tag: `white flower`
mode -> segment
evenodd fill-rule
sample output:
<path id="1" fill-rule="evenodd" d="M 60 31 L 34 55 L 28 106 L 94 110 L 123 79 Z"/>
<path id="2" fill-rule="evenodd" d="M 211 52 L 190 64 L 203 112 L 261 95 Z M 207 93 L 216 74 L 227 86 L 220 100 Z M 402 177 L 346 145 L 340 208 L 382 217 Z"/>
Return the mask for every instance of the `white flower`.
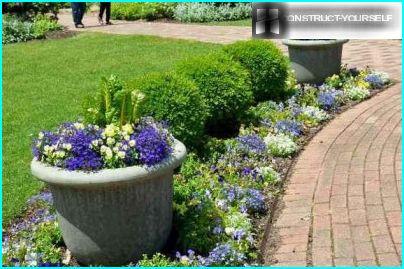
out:
<path id="1" fill-rule="evenodd" d="M 72 147 L 73 146 L 69 143 L 65 143 L 61 146 L 64 146 L 62 147 L 68 151 L 70 151 Z"/>
<path id="2" fill-rule="evenodd" d="M 90 143 L 94 146 L 97 146 L 99 141 L 98 140 L 94 140 Z"/>
<path id="3" fill-rule="evenodd" d="M 115 136 L 116 132 L 116 126 L 114 124 L 111 124 L 107 125 L 104 131 L 104 133 L 107 137 L 111 137 Z"/>
<path id="4" fill-rule="evenodd" d="M 110 146 L 114 144 L 115 143 L 115 139 L 110 137 L 108 137 L 107 140 L 107 145 L 111 145 Z"/>
<path id="5" fill-rule="evenodd" d="M 128 134 L 132 134 L 134 132 L 133 128 L 131 124 L 128 123 L 123 126 L 122 127 L 122 131 L 123 131 Z"/>
<path id="6" fill-rule="evenodd" d="M 129 135 L 125 135 L 124 138 L 127 142 L 128 141 L 130 140 L 130 136 Z"/>
<path id="7" fill-rule="evenodd" d="M 100 149 L 101 153 L 105 153 L 108 148 L 107 146 L 103 145 L 102 145 Z"/>
<path id="8" fill-rule="evenodd" d="M 38 138 L 41 139 L 44 137 L 44 133 L 42 132 L 41 131 L 38 135 Z"/>
<path id="9" fill-rule="evenodd" d="M 44 148 L 44 154 L 50 156 L 53 152 L 54 151 L 54 147 L 53 146 L 45 145 Z"/>
<path id="10" fill-rule="evenodd" d="M 123 151 L 119 151 L 117 154 L 118 157 L 122 159 L 125 158 L 126 153 Z"/>
<path id="11" fill-rule="evenodd" d="M 105 153 L 105 158 L 108 160 L 112 159 L 113 155 L 112 151 L 111 149 L 107 147 Z"/>
<path id="12" fill-rule="evenodd" d="M 84 129 L 84 124 L 82 123 L 74 123 L 74 127 L 78 130 Z"/>
<path id="13" fill-rule="evenodd" d="M 136 145 L 136 141 L 134 140 L 130 140 L 129 142 L 129 146 L 132 147 L 134 147 Z"/>
<path id="14" fill-rule="evenodd" d="M 225 229 L 225 233 L 228 235 L 232 235 L 235 230 L 233 227 L 226 227 Z"/>
<path id="15" fill-rule="evenodd" d="M 123 150 L 127 150 L 128 148 L 128 146 L 127 145 L 123 145 L 122 148 Z"/>
<path id="16" fill-rule="evenodd" d="M 56 151 L 55 153 L 58 158 L 62 158 L 65 157 L 65 152 L 63 151 Z"/>
<path id="17" fill-rule="evenodd" d="M 295 152 L 296 150 L 297 152 L 297 146 L 293 140 L 287 135 L 282 133 L 280 133 L 275 135 L 271 134 L 264 138 L 264 141 L 273 156 L 280 157 L 285 157 L 289 156 Z"/>
<path id="18" fill-rule="evenodd" d="M 305 106 L 307 107 L 302 107 L 301 113 L 306 116 L 313 119 L 318 122 L 324 121 L 325 120 L 329 118 L 329 115 L 323 110 L 319 108 L 312 106 Z"/>
<path id="19" fill-rule="evenodd" d="M 361 87 L 351 86 L 349 86 L 344 89 L 344 91 L 345 95 L 349 98 L 348 99 L 356 101 L 357 100 L 362 100 L 369 96 L 370 94 L 369 90 Z"/>
<path id="20" fill-rule="evenodd" d="M 113 147 L 113 152 L 117 153 L 119 150 L 119 148 L 117 147 Z"/>

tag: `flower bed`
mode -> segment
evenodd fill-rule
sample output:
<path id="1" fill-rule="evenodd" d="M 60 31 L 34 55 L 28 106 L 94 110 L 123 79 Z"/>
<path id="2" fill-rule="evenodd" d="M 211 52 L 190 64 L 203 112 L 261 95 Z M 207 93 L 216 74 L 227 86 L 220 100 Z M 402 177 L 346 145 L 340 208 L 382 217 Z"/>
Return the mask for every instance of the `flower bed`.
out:
<path id="1" fill-rule="evenodd" d="M 385 88 L 390 83 L 386 74 L 366 69 L 360 71 L 343 67 L 340 74 L 328 78 L 323 85 L 295 85 L 296 93 L 285 102 L 265 101 L 250 108 L 237 137 L 228 139 L 210 139 L 207 144 L 209 150 L 203 158 L 191 153 L 175 177 L 174 184 L 174 226 L 172 237 L 163 252 L 142 259 L 136 264 L 146 266 L 198 266 L 251 265 L 260 263 L 259 245 L 263 230 L 262 219 L 270 215 L 273 205 L 282 189 L 284 180 L 293 158 L 311 135 L 344 107 L 348 107 L 367 98 L 373 93 Z M 152 133 L 145 124 L 141 128 L 131 125 L 125 125 L 120 129 L 114 125 L 103 128 L 68 124 L 55 133 L 43 132 L 34 144 L 34 154 L 39 159 L 50 164 L 73 170 L 95 170 L 104 167 L 120 167 L 136 164 L 152 165 L 169 153 L 169 136 L 158 126 Z M 51 194 L 46 191 L 29 199 L 27 212 L 24 218 L 18 220 L 3 233 L 3 264 L 12 266 L 21 265 L 78 265 L 63 244 L 55 217 Z M 61 141 L 56 148 L 49 149 L 55 143 L 49 143 L 56 136 Z M 74 151 L 81 146 L 83 141 L 90 146 L 78 151 L 79 157 Z M 98 154 L 97 162 L 93 158 L 93 153 Z M 155 139 L 163 143 L 154 143 Z"/>

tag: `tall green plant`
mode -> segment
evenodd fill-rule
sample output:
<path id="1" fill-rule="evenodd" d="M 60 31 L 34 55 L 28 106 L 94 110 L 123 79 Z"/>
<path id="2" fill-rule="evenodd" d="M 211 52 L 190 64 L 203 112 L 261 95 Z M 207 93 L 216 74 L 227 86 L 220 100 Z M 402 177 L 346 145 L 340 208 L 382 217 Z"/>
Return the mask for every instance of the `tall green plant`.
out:
<path id="1" fill-rule="evenodd" d="M 103 126 L 113 123 L 121 126 L 129 123 L 136 122 L 139 118 L 138 106 L 143 101 L 143 94 L 137 91 L 131 91 L 127 89 L 122 81 L 115 75 L 112 75 L 108 78 L 102 77 L 99 93 L 93 98 L 88 98 L 84 105 L 85 109 L 84 113 L 85 121 L 91 123 Z"/>

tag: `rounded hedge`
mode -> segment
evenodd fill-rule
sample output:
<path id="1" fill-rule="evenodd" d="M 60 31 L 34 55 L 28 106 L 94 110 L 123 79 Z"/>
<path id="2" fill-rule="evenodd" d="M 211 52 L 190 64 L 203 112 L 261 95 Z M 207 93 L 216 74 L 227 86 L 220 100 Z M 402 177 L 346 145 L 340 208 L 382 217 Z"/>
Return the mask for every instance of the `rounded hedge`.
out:
<path id="1" fill-rule="evenodd" d="M 158 120 L 167 120 L 171 131 L 175 137 L 183 142 L 189 147 L 195 146 L 204 134 L 204 128 L 206 119 L 208 115 L 208 109 L 202 94 L 198 90 L 197 86 L 191 81 L 185 77 L 174 73 L 158 73 L 154 74 L 149 74 L 135 80 L 131 84 L 132 89 L 140 91 L 145 95 L 144 99 L 139 105 L 139 113 L 143 116 L 152 116 Z"/>
<path id="2" fill-rule="evenodd" d="M 209 115 L 207 123 L 208 130 L 217 126 L 223 127 L 230 122 L 238 121 L 249 107 L 253 101 L 250 76 L 247 70 L 241 66 L 238 62 L 232 60 L 227 54 L 221 52 L 219 53 L 213 53 L 208 55 L 187 60 L 181 62 L 177 65 L 176 70 L 194 81 L 203 95 L 208 106 L 209 110 Z"/>
<path id="3" fill-rule="evenodd" d="M 286 82 L 288 77 L 289 63 L 287 57 L 283 55 L 282 51 L 273 43 L 269 41 L 259 40 L 250 40 L 248 41 L 241 41 L 225 46 L 224 51 L 230 55 L 236 60 L 240 62 L 245 68 L 249 70 L 251 74 L 252 86 L 255 101 L 257 102 L 269 100 L 280 101 L 284 101 L 291 95 Z"/>

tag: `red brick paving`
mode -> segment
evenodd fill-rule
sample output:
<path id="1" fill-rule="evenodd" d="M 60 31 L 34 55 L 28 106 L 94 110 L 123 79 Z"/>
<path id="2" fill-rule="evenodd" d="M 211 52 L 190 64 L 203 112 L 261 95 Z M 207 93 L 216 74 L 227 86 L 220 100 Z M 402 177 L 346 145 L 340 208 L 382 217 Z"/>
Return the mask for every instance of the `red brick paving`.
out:
<path id="1" fill-rule="evenodd" d="M 350 266 L 390 266 L 401 265 L 401 97 L 401 40 L 352 40 L 344 46 L 343 62 L 358 67 L 369 66 L 388 73 L 397 82 L 394 86 L 338 116 L 317 134 L 304 149 L 298 159 L 293 171 L 283 199 L 284 208 L 271 230 L 278 241 L 276 250 L 272 253 L 263 253 L 267 263 L 279 266 Z M 106 27 L 98 27 L 94 16 L 87 16 L 84 21 L 89 27 L 83 30 L 122 34 L 142 34 L 196 40 L 206 42 L 227 43 L 250 38 L 252 30 L 248 27 L 225 27 L 160 23 L 130 22 L 117 21 L 115 25 Z M 60 22 L 66 26 L 72 27 L 70 14 L 60 14 Z M 277 41 L 283 51 L 287 50 Z"/>
<path id="2" fill-rule="evenodd" d="M 292 261 L 295 266 L 330 266 L 345 265 L 364 266 L 368 265 L 391 266 L 401 265 L 401 73 L 401 41 L 387 40 L 376 41 L 372 40 L 363 41 L 355 40 L 345 44 L 343 56 L 343 62 L 356 66 L 369 65 L 374 68 L 388 72 L 397 83 L 385 91 L 339 115 L 314 137 L 312 141 L 305 147 L 298 159 L 283 199 L 284 208 L 274 225 L 272 234 L 276 235 L 276 231 L 281 227 L 283 234 L 287 234 L 289 229 L 303 231 L 300 235 L 304 237 L 308 231 L 307 241 L 296 242 L 292 247 L 306 253 L 306 258 L 297 263 L 292 249 L 284 247 L 286 243 L 279 237 L 279 249 L 265 255 L 267 264 L 282 265 Z M 306 206 L 297 208 L 291 199 L 301 201 Z M 282 249 L 282 263 L 277 263 L 280 249 Z M 285 258 L 289 249 L 290 259 Z M 300 217 L 305 216 L 304 222 Z"/>

